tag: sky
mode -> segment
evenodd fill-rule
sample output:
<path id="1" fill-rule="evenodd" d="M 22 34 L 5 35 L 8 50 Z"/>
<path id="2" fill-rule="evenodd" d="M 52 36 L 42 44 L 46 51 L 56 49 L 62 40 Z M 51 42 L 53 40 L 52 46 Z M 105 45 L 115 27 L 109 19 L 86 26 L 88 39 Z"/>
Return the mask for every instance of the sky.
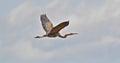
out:
<path id="1" fill-rule="evenodd" d="M 120 0 L 0 0 L 0 52 L 0 63 L 120 63 Z M 34 37 L 38 35 L 42 35 L 46 34 L 42 27 L 40 20 L 40 15 L 42 14 L 46 14 L 50 20 L 54 25 L 55 26 L 61 22 L 69 20 L 70 22 L 69 26 L 68 26 L 59 32 L 63 35 L 67 33 L 75 32 L 79 34 L 72 36 L 71 36 L 64 39 L 59 37 L 53 38 L 49 38 L 35 39 Z"/>

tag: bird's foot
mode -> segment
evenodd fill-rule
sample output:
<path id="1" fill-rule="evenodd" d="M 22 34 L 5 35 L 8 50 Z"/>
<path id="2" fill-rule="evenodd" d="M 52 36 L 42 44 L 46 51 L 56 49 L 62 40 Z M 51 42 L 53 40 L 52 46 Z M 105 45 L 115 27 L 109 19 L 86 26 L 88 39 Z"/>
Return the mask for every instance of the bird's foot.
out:
<path id="1" fill-rule="evenodd" d="M 34 38 L 43 38 L 43 36 L 37 36 Z"/>

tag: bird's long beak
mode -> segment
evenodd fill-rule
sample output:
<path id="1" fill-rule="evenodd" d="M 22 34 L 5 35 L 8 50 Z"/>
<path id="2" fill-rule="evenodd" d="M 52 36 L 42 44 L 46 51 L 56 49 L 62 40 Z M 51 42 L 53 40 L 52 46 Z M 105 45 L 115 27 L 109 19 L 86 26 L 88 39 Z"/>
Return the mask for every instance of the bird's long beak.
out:
<path id="1" fill-rule="evenodd" d="M 79 34 L 77 33 L 69 33 L 72 35 Z"/>

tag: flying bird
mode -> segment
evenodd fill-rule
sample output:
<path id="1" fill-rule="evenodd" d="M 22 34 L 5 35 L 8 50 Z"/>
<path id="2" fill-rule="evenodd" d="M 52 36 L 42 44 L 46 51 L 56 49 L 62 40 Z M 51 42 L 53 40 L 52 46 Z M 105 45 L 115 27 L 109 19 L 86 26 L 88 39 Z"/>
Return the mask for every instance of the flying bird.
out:
<path id="1" fill-rule="evenodd" d="M 37 38 L 50 37 L 55 37 L 66 38 L 68 36 L 78 34 L 76 33 L 72 33 L 66 34 L 63 36 L 59 33 L 60 31 L 61 30 L 67 26 L 69 25 L 69 21 L 66 21 L 59 24 L 57 26 L 53 27 L 53 25 L 50 21 L 46 15 L 47 14 L 42 14 L 40 17 L 41 22 L 44 30 L 45 30 L 46 34 L 42 36 L 38 36 L 34 37 Z"/>

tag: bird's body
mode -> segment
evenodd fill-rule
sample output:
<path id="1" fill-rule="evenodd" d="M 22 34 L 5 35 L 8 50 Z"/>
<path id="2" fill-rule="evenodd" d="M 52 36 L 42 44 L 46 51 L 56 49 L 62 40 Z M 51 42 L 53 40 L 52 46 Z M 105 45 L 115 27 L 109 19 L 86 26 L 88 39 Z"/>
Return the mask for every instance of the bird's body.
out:
<path id="1" fill-rule="evenodd" d="M 42 14 L 40 17 L 43 28 L 45 30 L 46 34 L 42 36 L 38 36 L 34 37 L 37 38 L 50 37 L 57 37 L 57 36 L 62 38 L 66 38 L 67 36 L 76 34 L 78 33 L 71 33 L 64 35 L 65 36 L 60 35 L 59 31 L 65 27 L 69 25 L 69 21 L 66 21 L 61 23 L 54 27 L 53 26 L 53 25 L 47 17 L 46 14 Z"/>

